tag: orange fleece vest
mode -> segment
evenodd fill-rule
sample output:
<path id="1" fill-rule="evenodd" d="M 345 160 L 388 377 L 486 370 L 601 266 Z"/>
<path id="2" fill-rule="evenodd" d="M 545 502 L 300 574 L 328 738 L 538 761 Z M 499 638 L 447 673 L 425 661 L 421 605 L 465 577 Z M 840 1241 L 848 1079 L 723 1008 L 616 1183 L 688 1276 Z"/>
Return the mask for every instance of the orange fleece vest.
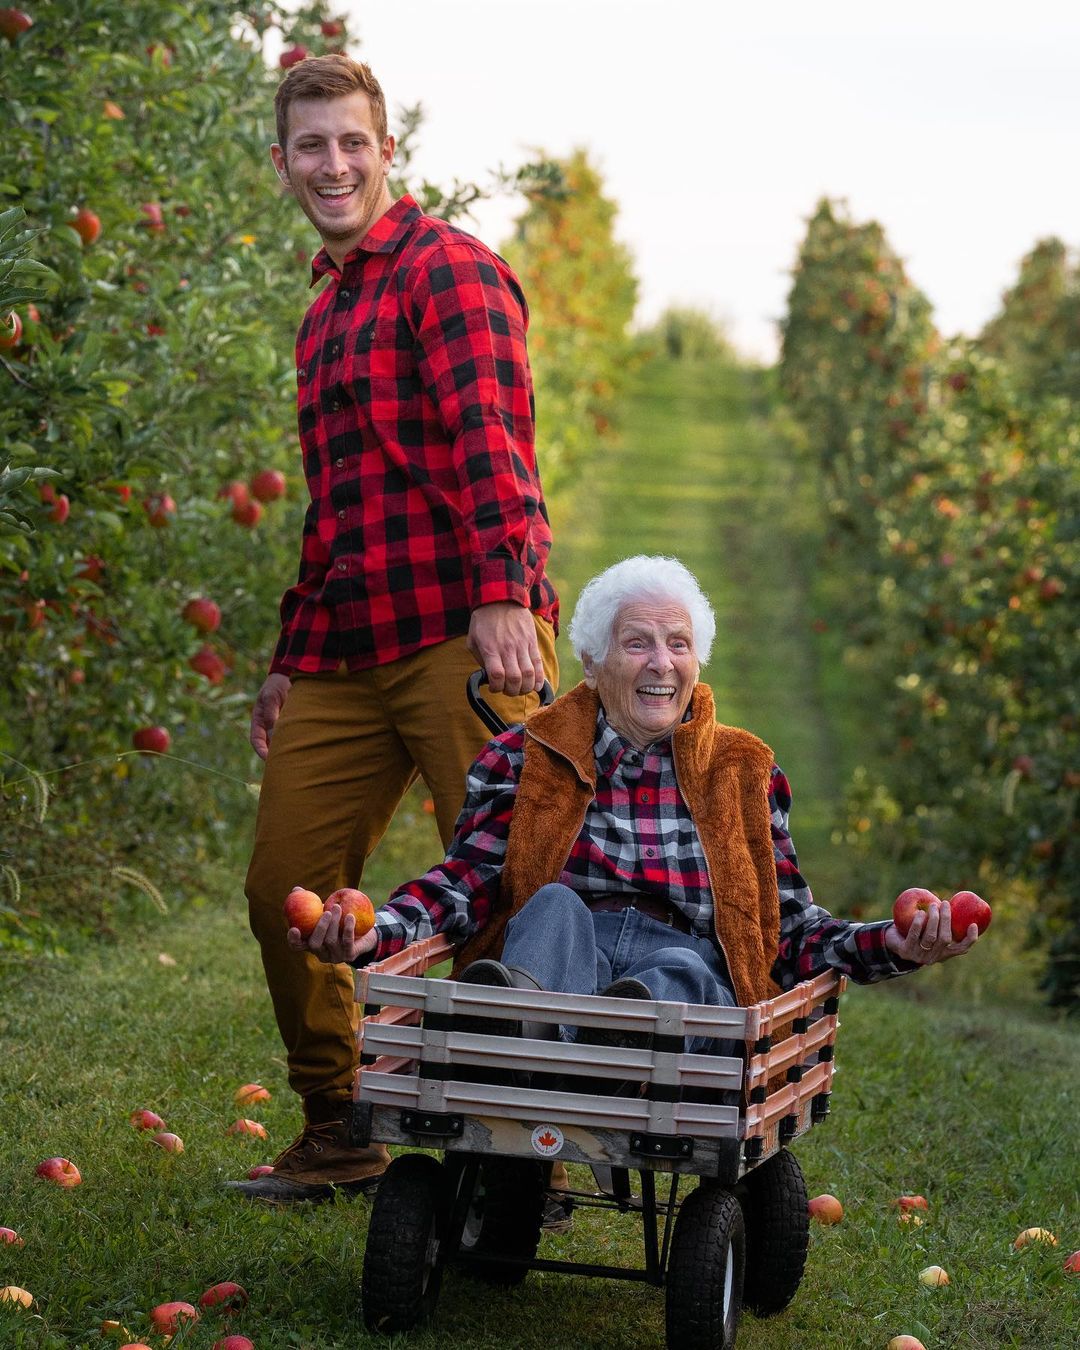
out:
<path id="1" fill-rule="evenodd" d="M 770 977 L 779 942 L 779 899 L 768 806 L 768 787 L 773 758 L 771 749 L 750 732 L 717 724 L 711 689 L 699 682 L 690 701 L 691 718 L 677 727 L 672 737 L 677 783 L 695 824 L 704 851 L 714 904 L 714 924 L 740 1006 L 748 1006 L 780 992 Z M 463 945 L 454 965 L 455 977 L 468 962 L 500 953 L 508 919 L 543 885 L 558 880 L 596 790 L 595 736 L 599 697 L 583 682 L 549 706 L 532 714 L 525 727 L 525 754 L 498 892 L 489 924 Z"/>

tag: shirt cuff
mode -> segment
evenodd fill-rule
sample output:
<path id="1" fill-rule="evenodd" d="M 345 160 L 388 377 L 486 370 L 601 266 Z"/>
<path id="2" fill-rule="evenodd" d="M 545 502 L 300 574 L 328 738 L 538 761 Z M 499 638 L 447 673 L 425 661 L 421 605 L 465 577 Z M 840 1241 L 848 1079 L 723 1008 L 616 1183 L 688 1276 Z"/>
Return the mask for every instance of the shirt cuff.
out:
<path id="1" fill-rule="evenodd" d="M 357 969 L 364 968 L 392 954 L 409 943 L 409 931 L 407 925 L 393 912 L 385 908 L 377 911 L 373 930 L 376 935 L 376 945 L 367 952 L 361 954 L 351 965 Z"/>
<path id="2" fill-rule="evenodd" d="M 530 608 L 530 594 L 523 566 L 515 559 L 495 559 L 487 558 L 473 564 L 472 589 L 472 608 L 476 609 L 485 604 L 510 601 L 518 604 L 525 608 Z"/>
<path id="3" fill-rule="evenodd" d="M 863 925 L 863 934 L 870 938 L 870 947 L 863 953 L 867 966 L 885 975 L 901 975 L 920 969 L 919 963 L 894 957 L 886 945 L 885 934 L 891 924 L 891 919 Z"/>

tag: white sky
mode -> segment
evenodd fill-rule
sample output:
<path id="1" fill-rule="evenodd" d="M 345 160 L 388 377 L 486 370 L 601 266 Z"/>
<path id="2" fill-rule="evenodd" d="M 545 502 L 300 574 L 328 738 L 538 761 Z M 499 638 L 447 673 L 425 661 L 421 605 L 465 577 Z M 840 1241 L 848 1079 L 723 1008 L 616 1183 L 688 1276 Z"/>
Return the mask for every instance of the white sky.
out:
<path id="1" fill-rule="evenodd" d="M 1040 237 L 1056 233 L 1072 246 L 1080 243 L 1080 4 L 1038 0 L 991 1 L 769 0 L 738 0 L 383 0 L 382 5 L 344 0 L 359 53 L 380 77 L 391 108 L 420 101 L 427 113 L 417 166 L 433 180 L 482 179 L 497 164 L 516 165 L 533 146 L 557 155 L 587 146 L 620 210 L 618 232 L 634 253 L 641 285 L 638 320 L 648 323 L 669 303 L 690 303 L 725 319 L 736 343 L 749 353 L 771 359 L 804 221 L 822 194 L 847 198 L 857 219 L 877 218 L 933 304 L 943 332 L 975 332 L 994 311 L 1022 256 Z M 496 246 L 507 236 L 516 207 L 503 201 L 479 207 L 471 229 Z"/>

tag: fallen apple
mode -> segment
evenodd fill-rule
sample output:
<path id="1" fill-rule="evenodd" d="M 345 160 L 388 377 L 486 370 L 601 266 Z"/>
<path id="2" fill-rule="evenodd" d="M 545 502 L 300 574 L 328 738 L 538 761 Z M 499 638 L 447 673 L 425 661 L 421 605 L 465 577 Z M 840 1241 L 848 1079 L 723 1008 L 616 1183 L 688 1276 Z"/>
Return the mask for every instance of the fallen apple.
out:
<path id="1" fill-rule="evenodd" d="M 247 1174 L 248 1179 L 255 1180 L 263 1176 L 273 1174 L 274 1166 L 267 1164 L 252 1166 Z"/>
<path id="2" fill-rule="evenodd" d="M 184 1152 L 184 1147 L 182 1139 L 174 1133 L 165 1131 L 160 1131 L 150 1136 L 151 1142 L 165 1151 L 171 1153 L 180 1154 Z"/>
<path id="3" fill-rule="evenodd" d="M 168 751 L 171 743 L 171 738 L 167 729 L 160 726 L 152 726 L 138 729 L 132 736 L 132 743 L 134 748 L 143 753 L 152 753 L 163 754 Z"/>
<path id="4" fill-rule="evenodd" d="M 922 1195 L 909 1194 L 905 1193 L 892 1202 L 894 1206 L 899 1208 L 903 1212 L 914 1210 L 926 1210 L 929 1208 L 928 1203 Z"/>
<path id="5" fill-rule="evenodd" d="M 888 1342 L 886 1350 L 925 1350 L 924 1344 L 915 1337 L 904 1334 L 894 1337 Z"/>
<path id="6" fill-rule="evenodd" d="M 363 937 L 375 924 L 375 910 L 371 899 L 362 891 L 352 888 L 340 888 L 327 897 L 323 910 L 328 910 L 337 904 L 340 908 L 342 921 L 350 914 L 354 916 L 355 938 Z"/>
<path id="7" fill-rule="evenodd" d="M 285 917 L 290 927 L 297 928 L 304 939 L 309 937 L 323 913 L 323 901 L 313 892 L 297 886 L 290 891 L 284 903 L 283 909 Z"/>
<path id="8" fill-rule="evenodd" d="M 199 1298 L 199 1305 L 203 1308 L 220 1307 L 226 1312 L 240 1310 L 248 1304 L 249 1296 L 243 1287 L 233 1281 L 224 1281 L 216 1284 L 207 1289 Z"/>
<path id="9" fill-rule="evenodd" d="M 253 1342 L 246 1336 L 236 1334 L 217 1339 L 212 1345 L 211 1350 L 255 1350 Z"/>
<path id="10" fill-rule="evenodd" d="M 1058 1246 L 1058 1240 L 1052 1232 L 1040 1227 L 1032 1227 L 1021 1232 L 1013 1242 L 1013 1249 L 1018 1250 L 1035 1243 L 1053 1246 Z"/>
<path id="11" fill-rule="evenodd" d="M 15 1230 L 7 1227 L 0 1227 L 0 1242 L 10 1245 L 19 1246 L 24 1246 L 24 1241 Z"/>
<path id="12" fill-rule="evenodd" d="M 189 1303 L 181 1301 L 172 1301 L 155 1306 L 149 1313 L 150 1320 L 155 1332 L 160 1335 L 175 1335 L 180 1329 L 182 1323 L 199 1321 L 200 1313 Z"/>
<path id="13" fill-rule="evenodd" d="M 1063 1266 L 1065 1273 L 1075 1275 L 1080 1275 L 1080 1249 L 1066 1257 Z"/>
<path id="14" fill-rule="evenodd" d="M 244 1135 L 262 1138 L 267 1138 L 267 1131 L 259 1122 L 245 1118 L 240 1118 L 227 1127 L 226 1133 L 230 1135 Z"/>
<path id="15" fill-rule="evenodd" d="M 249 1105 L 264 1101 L 270 1100 L 271 1094 L 265 1087 L 256 1083 L 248 1083 L 237 1089 L 234 1095 L 234 1100 L 237 1105 Z"/>
<path id="16" fill-rule="evenodd" d="M 118 1338 L 122 1337 L 126 1339 L 131 1335 L 130 1331 L 117 1320 L 113 1319 L 106 1319 L 100 1325 L 99 1330 L 101 1335 L 105 1337 Z"/>
<path id="17" fill-rule="evenodd" d="M 130 1342 L 119 1347 L 119 1350 L 151 1350 L 151 1347 L 147 1346 L 145 1342 Z"/>
<path id="18" fill-rule="evenodd" d="M 262 503 L 280 499 L 286 494 L 287 482 L 285 475 L 281 471 L 273 469 L 262 469 L 252 477 L 250 484 L 251 494 Z"/>
<path id="19" fill-rule="evenodd" d="M 931 1265 L 920 1271 L 918 1278 L 921 1283 L 928 1287 L 937 1287 L 948 1285 L 950 1281 L 948 1274 L 943 1268 L 937 1265 Z"/>
<path id="20" fill-rule="evenodd" d="M 928 911 L 930 904 L 940 900 L 935 894 L 923 888 L 913 887 L 903 891 L 897 896 L 893 906 L 893 922 L 901 937 L 906 937 L 916 913 Z"/>
<path id="21" fill-rule="evenodd" d="M 811 1218 L 825 1226 L 830 1226 L 840 1222 L 844 1216 L 843 1207 L 837 1198 L 827 1193 L 812 1198 L 808 1204 L 808 1211 Z"/>
<path id="22" fill-rule="evenodd" d="M 213 601 L 206 597 L 195 597 L 188 601 L 182 612 L 182 618 L 202 633 L 211 633 L 219 627 L 221 620 L 221 611 L 219 606 Z"/>
<path id="23" fill-rule="evenodd" d="M 36 1175 L 44 1179 L 51 1181 L 64 1188 L 71 1188 L 80 1184 L 82 1179 L 78 1169 L 70 1160 L 62 1157 L 54 1157 L 42 1161 L 35 1169 Z"/>
<path id="24" fill-rule="evenodd" d="M 128 1119 L 134 1128 L 145 1131 L 164 1129 L 165 1121 L 156 1113 L 151 1110 L 143 1108 L 133 1111 Z"/>
<path id="25" fill-rule="evenodd" d="M 0 1303 L 8 1302 L 20 1305 L 24 1307 L 30 1307 L 33 1302 L 33 1296 L 25 1289 L 12 1285 L 7 1285 L 0 1289 Z"/>
<path id="26" fill-rule="evenodd" d="M 974 892 L 964 890 L 956 893 L 950 898 L 951 926 L 953 940 L 959 942 L 965 937 L 971 924 L 975 924 L 980 935 L 989 927 L 992 917 L 991 906 Z"/>

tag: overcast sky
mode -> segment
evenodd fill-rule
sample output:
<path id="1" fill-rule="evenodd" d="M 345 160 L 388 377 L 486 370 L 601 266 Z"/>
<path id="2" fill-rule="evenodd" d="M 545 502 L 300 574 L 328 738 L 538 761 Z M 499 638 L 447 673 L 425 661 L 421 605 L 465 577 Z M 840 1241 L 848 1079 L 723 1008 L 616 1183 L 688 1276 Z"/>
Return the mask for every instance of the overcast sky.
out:
<path id="1" fill-rule="evenodd" d="M 344 0 L 359 47 L 384 86 L 390 107 L 422 101 L 427 114 L 418 165 L 431 179 L 480 179 L 497 164 L 515 165 L 534 146 L 560 156 L 581 145 L 589 150 L 619 208 L 618 233 L 634 252 L 640 281 L 639 322 L 647 322 L 673 301 L 702 307 L 727 320 L 732 337 L 747 352 L 770 358 L 804 224 L 821 194 L 846 198 L 858 219 L 877 218 L 932 304 L 943 332 L 976 331 L 994 311 L 1024 252 L 1049 233 L 1080 245 L 1080 2 L 915 0 L 892 6 L 868 0 L 750 0 L 409 0 L 408 5 Z M 480 207 L 471 228 L 496 247 L 509 231 L 514 209 L 503 203 Z"/>

